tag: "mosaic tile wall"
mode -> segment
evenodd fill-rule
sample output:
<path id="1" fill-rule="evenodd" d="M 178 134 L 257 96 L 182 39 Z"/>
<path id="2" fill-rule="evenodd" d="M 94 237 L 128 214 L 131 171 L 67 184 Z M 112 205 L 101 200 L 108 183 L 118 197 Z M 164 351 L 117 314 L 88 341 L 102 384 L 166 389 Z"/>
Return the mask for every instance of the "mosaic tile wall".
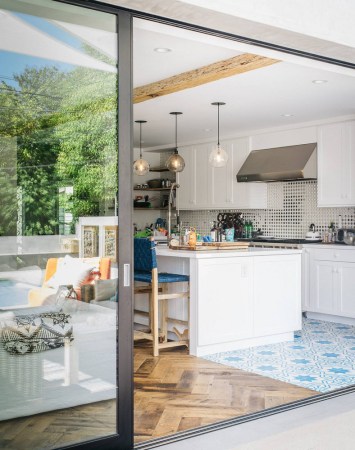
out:
<path id="1" fill-rule="evenodd" d="M 260 228 L 266 236 L 297 238 L 304 238 L 310 224 L 314 223 L 318 232 L 324 233 L 332 221 L 337 225 L 341 214 L 342 224 L 343 227 L 355 228 L 355 208 L 317 208 L 317 181 L 310 181 L 290 182 L 268 183 L 268 209 L 260 210 L 238 210 L 242 212 L 246 221 L 252 221 L 254 229 Z M 218 213 L 225 210 L 200 210 L 198 211 L 180 211 L 180 216 L 183 226 L 195 226 L 200 234 L 207 234 L 211 228 L 213 222 L 216 218 Z M 227 210 L 230 212 L 236 212 L 237 210 Z"/>

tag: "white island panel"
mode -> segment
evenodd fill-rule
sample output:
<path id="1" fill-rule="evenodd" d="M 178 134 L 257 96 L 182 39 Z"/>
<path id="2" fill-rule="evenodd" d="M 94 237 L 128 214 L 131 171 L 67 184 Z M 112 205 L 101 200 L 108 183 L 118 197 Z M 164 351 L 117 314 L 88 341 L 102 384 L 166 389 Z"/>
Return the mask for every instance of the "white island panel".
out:
<path id="1" fill-rule="evenodd" d="M 251 305 L 252 301 L 252 284 L 251 280 L 252 268 L 252 258 L 229 258 L 217 259 L 211 258 L 198 261 L 199 268 L 197 310 L 198 324 L 198 346 L 204 346 L 225 343 L 248 337 L 253 337 L 253 318 Z"/>
<path id="2" fill-rule="evenodd" d="M 190 306 L 188 312 L 184 303 L 175 302 L 169 309 L 169 317 L 190 320 L 190 354 L 199 356 L 257 345 L 293 340 L 293 331 L 301 329 L 301 250 L 287 249 L 249 249 L 245 251 L 181 251 L 157 248 L 159 272 L 189 273 L 190 277 Z M 174 289 L 180 289 L 178 283 Z"/>

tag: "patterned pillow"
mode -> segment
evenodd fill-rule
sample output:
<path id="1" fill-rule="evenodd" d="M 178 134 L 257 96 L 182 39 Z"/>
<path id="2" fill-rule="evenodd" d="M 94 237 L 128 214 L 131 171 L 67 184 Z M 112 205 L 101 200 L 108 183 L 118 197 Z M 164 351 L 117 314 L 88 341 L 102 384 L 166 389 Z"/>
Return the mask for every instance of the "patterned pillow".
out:
<path id="1" fill-rule="evenodd" d="M 1 336 L 5 350 L 12 354 L 23 354 L 48 350 L 64 346 L 66 339 L 68 343 L 74 339 L 73 334 L 73 329 L 69 322 L 70 315 L 62 312 L 51 312 L 47 313 L 21 315 L 16 316 L 3 322 Z"/>

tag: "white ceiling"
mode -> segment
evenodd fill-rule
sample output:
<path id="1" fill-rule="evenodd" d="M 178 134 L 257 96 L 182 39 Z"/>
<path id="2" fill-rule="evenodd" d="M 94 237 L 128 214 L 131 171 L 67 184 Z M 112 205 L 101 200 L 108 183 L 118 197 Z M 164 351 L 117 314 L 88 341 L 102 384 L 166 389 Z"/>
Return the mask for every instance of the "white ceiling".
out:
<path id="1" fill-rule="evenodd" d="M 174 136 L 174 119 L 169 113 L 173 111 L 182 111 L 183 115 L 179 117 L 179 144 L 216 139 L 217 127 L 217 111 L 215 106 L 210 106 L 211 102 L 222 101 L 227 103 L 221 109 L 221 140 L 252 131 L 355 114 L 355 73 L 342 71 L 338 68 L 316 62 L 294 58 L 297 63 L 289 62 L 293 57 L 284 55 L 287 62 L 281 62 L 267 67 L 231 77 L 140 103 L 134 105 L 134 120 L 148 120 L 143 127 L 143 147 L 148 148 L 173 145 Z M 134 24 L 134 87 L 139 86 L 159 80 L 249 51 L 255 53 L 255 47 L 249 50 L 247 46 L 221 39 L 137 19 Z M 153 50 L 158 47 L 169 47 L 172 51 L 168 53 L 158 53 Z M 135 128 L 135 146 L 139 143 L 138 124 Z M 315 84 L 311 81 L 318 79 L 329 80 L 324 84 Z M 259 54 L 271 54 L 261 48 Z M 284 118 L 283 114 L 293 114 Z"/>

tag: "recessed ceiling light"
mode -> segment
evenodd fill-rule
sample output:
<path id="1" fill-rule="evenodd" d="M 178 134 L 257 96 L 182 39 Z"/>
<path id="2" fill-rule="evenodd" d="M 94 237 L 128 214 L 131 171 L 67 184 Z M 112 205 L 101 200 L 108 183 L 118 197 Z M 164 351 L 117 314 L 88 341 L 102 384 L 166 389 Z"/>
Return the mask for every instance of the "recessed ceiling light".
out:
<path id="1" fill-rule="evenodd" d="M 324 80 L 318 79 L 320 80 L 313 80 L 312 83 L 317 84 L 323 84 L 328 82 L 328 80 Z"/>
<path id="2" fill-rule="evenodd" d="M 209 128 L 205 128 L 204 131 L 206 132 L 208 132 L 213 131 Z"/>
<path id="3" fill-rule="evenodd" d="M 294 115 L 292 114 L 286 113 L 281 115 L 283 117 L 291 117 Z"/>
<path id="4" fill-rule="evenodd" d="M 158 53 L 167 53 L 173 51 L 169 48 L 155 48 L 154 51 Z"/>

